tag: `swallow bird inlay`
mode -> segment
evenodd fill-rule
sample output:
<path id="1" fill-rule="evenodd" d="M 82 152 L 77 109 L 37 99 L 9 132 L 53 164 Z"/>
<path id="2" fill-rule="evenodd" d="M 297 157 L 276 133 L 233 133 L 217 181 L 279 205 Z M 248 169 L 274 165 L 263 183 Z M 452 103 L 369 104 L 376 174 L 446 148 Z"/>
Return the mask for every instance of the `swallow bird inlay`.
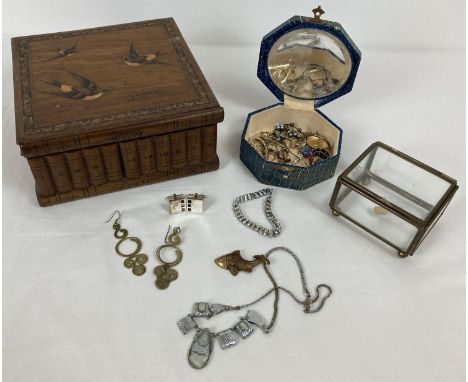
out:
<path id="1" fill-rule="evenodd" d="M 107 90 L 99 87 L 96 83 L 89 79 L 79 74 L 73 72 L 69 72 L 78 82 L 78 84 L 71 84 L 55 79 L 50 82 L 45 82 L 48 84 L 56 88 L 58 91 L 51 93 L 44 93 L 47 94 L 71 99 L 80 100 L 86 100 L 84 101 L 94 100 L 102 96 Z"/>
<path id="2" fill-rule="evenodd" d="M 144 55 L 140 55 L 136 50 L 133 41 L 129 48 L 128 57 L 123 58 L 123 60 L 127 65 L 132 66 L 136 66 L 156 64 L 165 65 L 169 65 L 168 63 L 160 61 L 159 60 L 160 57 L 165 54 L 160 51 Z"/>
<path id="3" fill-rule="evenodd" d="M 78 53 L 77 46 L 78 42 L 74 42 L 76 43 L 71 47 L 67 48 L 57 48 L 52 50 L 58 54 L 56 56 L 49 59 L 49 61 L 58 59 L 74 55 Z"/>

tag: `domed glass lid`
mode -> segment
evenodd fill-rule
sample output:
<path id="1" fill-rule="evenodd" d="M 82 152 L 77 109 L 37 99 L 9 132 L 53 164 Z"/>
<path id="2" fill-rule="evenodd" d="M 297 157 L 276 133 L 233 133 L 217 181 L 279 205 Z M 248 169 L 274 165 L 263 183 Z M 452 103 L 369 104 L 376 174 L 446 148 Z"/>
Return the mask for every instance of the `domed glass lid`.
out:
<path id="1" fill-rule="evenodd" d="M 293 30 L 279 38 L 272 46 L 267 58 L 268 72 L 272 82 L 285 94 L 302 99 L 316 99 L 326 97 L 338 91 L 347 81 L 351 73 L 352 63 L 350 52 L 341 40 L 336 36 L 322 29 L 304 28 Z"/>

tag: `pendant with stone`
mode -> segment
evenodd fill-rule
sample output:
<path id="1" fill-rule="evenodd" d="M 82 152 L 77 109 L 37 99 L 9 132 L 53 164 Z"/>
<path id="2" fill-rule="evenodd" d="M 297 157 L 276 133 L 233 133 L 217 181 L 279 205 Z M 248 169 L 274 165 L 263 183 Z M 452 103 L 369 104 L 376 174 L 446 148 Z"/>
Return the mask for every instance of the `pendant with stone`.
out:
<path id="1" fill-rule="evenodd" d="M 198 369 L 202 369 L 207 365 L 211 355 L 213 347 L 213 335 L 209 329 L 201 329 L 196 332 L 188 353 L 188 361 L 191 367 Z"/>
<path id="2" fill-rule="evenodd" d="M 200 317 L 210 318 L 213 314 L 210 309 L 209 304 L 205 302 L 199 302 L 194 304 L 194 310 L 193 308 L 194 314 L 195 316 Z"/>
<path id="3" fill-rule="evenodd" d="M 254 328 L 247 320 L 243 319 L 236 325 L 235 324 L 235 328 L 238 334 L 244 339 L 246 339 L 249 335 L 253 333 L 254 329 Z"/>

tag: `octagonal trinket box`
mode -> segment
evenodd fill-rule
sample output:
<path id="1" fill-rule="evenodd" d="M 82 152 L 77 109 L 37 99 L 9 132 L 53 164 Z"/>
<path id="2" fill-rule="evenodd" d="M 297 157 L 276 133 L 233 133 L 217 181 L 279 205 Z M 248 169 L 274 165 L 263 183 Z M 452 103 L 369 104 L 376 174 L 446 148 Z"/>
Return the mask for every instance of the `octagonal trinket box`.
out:
<path id="1" fill-rule="evenodd" d="M 257 179 L 264 184 L 299 190 L 304 190 L 333 176 L 340 156 L 342 141 L 342 129 L 319 110 L 319 107 L 351 91 L 356 77 L 361 57 L 360 51 L 339 23 L 320 19 L 324 11 L 319 7 L 313 10 L 314 17 L 294 16 L 265 36 L 261 44 L 257 75 L 269 90 L 278 98 L 280 102 L 249 114 L 241 137 L 240 157 L 242 161 Z M 318 137 L 327 144 L 327 155 L 319 160 L 307 161 L 303 154 L 305 150 L 292 152 L 291 146 L 271 142 L 283 152 L 271 150 L 269 137 L 274 137 L 275 128 L 284 126 L 292 126 L 302 138 L 311 136 Z"/>

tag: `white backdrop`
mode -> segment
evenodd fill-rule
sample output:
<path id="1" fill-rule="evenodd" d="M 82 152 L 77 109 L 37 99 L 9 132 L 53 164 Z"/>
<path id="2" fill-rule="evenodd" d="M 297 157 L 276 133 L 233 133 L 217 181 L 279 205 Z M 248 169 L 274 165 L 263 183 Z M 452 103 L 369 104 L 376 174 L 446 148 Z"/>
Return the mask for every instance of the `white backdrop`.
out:
<path id="1" fill-rule="evenodd" d="M 327 205 L 337 177 L 303 192 L 276 189 L 273 206 L 285 229 L 277 239 L 262 238 L 240 226 L 229 211 L 233 196 L 263 188 L 238 160 L 240 136 L 247 113 L 277 101 L 255 76 L 260 38 L 293 14 L 309 14 L 316 5 L 307 1 L 127 1 L 43 1 L 4 1 L 3 53 L 3 375 L 5 381 L 239 381 L 301 381 L 307 378 L 325 382 L 463 381 L 465 377 L 465 119 L 464 1 L 322 1 L 328 19 L 340 21 L 364 53 L 353 92 L 321 109 L 344 130 L 343 150 L 337 174 L 371 143 L 379 139 L 459 180 L 461 188 L 437 226 L 412 258 L 400 260 L 393 251 L 346 222 L 331 215 Z M 219 130 L 220 171 L 47 208 L 37 207 L 32 178 L 15 142 L 9 37 L 106 25 L 169 16 L 175 18 L 227 115 Z M 213 265 L 213 258 L 238 248 L 250 256 L 280 244 L 295 250 L 304 262 L 310 286 L 327 281 L 336 290 L 321 313 L 306 317 L 286 296 L 282 296 L 277 326 L 269 336 L 256 332 L 251 339 L 225 352 L 216 344 L 211 364 L 201 372 L 190 369 L 185 359 L 191 338 L 182 336 L 174 324 L 199 300 L 237 304 L 252 300 L 269 287 L 261 271 L 235 278 Z M 103 223 L 116 208 L 123 212 L 122 225 L 143 240 L 144 250 L 149 255 L 163 240 L 168 224 L 181 225 L 185 258 L 178 268 L 181 277 L 165 293 L 154 289 L 151 269 L 141 279 L 129 274 L 113 251 L 115 243 L 110 225 Z M 194 191 L 207 193 L 207 212 L 201 216 L 168 217 L 163 200 L 168 193 Z M 293 262 L 281 255 L 273 258 L 273 270 L 280 283 L 300 293 L 300 285 Z M 232 324 L 237 315 L 211 320 L 207 326 L 216 331 Z M 259 203 L 246 207 L 250 216 L 261 218 Z M 267 317 L 270 313 L 270 302 L 257 307 Z"/>
<path id="2" fill-rule="evenodd" d="M 460 50 L 464 50 L 465 22 L 464 24 L 465 2 L 461 0 L 453 0 L 442 2 L 434 0 L 403 0 L 381 1 L 364 0 L 346 1 L 322 1 L 318 3 L 304 0 L 289 1 L 277 0 L 246 1 L 208 0 L 187 1 L 179 0 L 163 1 L 159 0 L 135 1 L 89 0 L 73 1 L 35 0 L 5 0 L 4 5 L 4 35 L 11 36 L 52 32 L 115 24 L 148 19 L 174 16 L 191 44 L 233 46 L 258 46 L 260 40 L 269 31 L 293 15 L 311 15 L 311 9 L 320 3 L 326 12 L 325 19 L 336 20 L 346 26 L 346 30 L 359 44 L 360 48 L 379 50 L 428 50 L 434 52 Z"/>

